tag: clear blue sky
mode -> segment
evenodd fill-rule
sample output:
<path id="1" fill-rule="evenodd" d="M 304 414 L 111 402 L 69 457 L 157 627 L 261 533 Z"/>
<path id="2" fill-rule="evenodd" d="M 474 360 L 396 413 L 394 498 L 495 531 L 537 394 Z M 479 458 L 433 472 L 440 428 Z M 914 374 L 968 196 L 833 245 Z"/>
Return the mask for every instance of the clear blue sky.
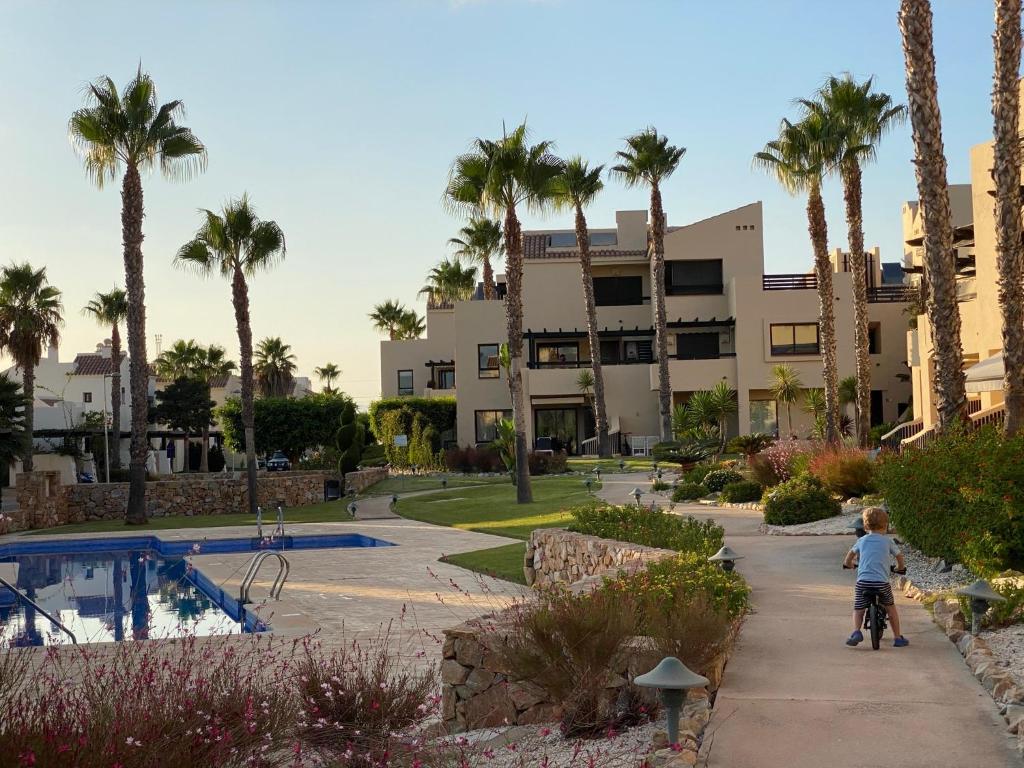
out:
<path id="1" fill-rule="evenodd" d="M 0 7 L 0 170 L 0 261 L 27 260 L 48 266 L 51 280 L 66 292 L 65 354 L 88 349 L 104 335 L 77 312 L 94 291 L 122 282 L 118 188 L 97 191 L 86 179 L 65 130 L 86 82 L 104 73 L 126 82 L 140 60 L 156 81 L 162 100 L 184 99 L 190 125 L 210 149 L 207 173 L 185 184 L 146 178 L 145 244 L 149 338 L 162 333 L 165 346 L 179 337 L 222 343 L 238 355 L 227 283 L 204 282 L 170 267 L 173 254 L 199 224 L 196 212 L 247 190 L 263 216 L 277 220 L 288 236 L 286 265 L 251 286 L 256 338 L 273 333 L 293 345 L 303 374 L 329 359 L 343 368 L 342 386 L 364 404 L 379 392 L 378 341 L 365 318 L 374 303 L 393 296 L 413 305 L 427 269 L 447 253 L 445 243 L 460 225 L 440 205 L 449 162 L 476 136 L 495 136 L 503 124 L 527 118 L 535 137 L 554 139 L 560 151 L 607 163 L 626 135 L 651 123 L 689 151 L 664 192 L 669 222 L 679 225 L 757 200 L 764 200 L 767 270 L 803 271 L 810 261 L 803 206 L 750 167 L 750 158 L 773 134 L 795 97 L 809 95 L 829 72 L 877 76 L 878 87 L 905 101 L 896 0 L 772 0 L 606 2 L 595 0 L 420 0 L 248 2 L 58 2 L 5 0 Z M 983 0 L 934 0 L 939 84 L 951 183 L 968 181 L 968 148 L 991 136 L 992 4 Z M 889 137 L 864 179 L 866 240 L 892 261 L 900 256 L 900 204 L 916 197 L 908 127 Z M 594 226 L 610 225 L 616 209 L 646 207 L 646 195 L 610 184 L 589 215 Z M 826 192 L 831 247 L 846 245 L 840 194 L 836 182 Z M 525 225 L 568 226 L 567 220 L 526 220 Z"/>

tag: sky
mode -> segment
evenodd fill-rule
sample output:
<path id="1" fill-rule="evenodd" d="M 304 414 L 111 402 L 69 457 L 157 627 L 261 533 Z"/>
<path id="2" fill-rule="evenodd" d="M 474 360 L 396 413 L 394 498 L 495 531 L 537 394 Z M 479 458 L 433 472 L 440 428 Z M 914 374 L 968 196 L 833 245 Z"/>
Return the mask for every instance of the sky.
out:
<path id="1" fill-rule="evenodd" d="M 443 208 L 442 193 L 451 161 L 476 137 L 492 137 L 526 118 L 533 138 L 555 140 L 557 152 L 609 164 L 626 136 L 651 124 L 688 152 L 662 192 L 669 223 L 680 226 L 760 199 L 764 203 L 766 272 L 806 271 L 812 262 L 803 203 L 751 166 L 751 156 L 776 134 L 780 118 L 796 115 L 793 98 L 810 96 L 830 72 L 876 77 L 877 88 L 905 102 L 903 58 L 896 18 L 898 0 L 729 0 L 619 0 L 284 0 L 140 2 L 0 0 L 0 263 L 29 260 L 63 290 L 66 320 L 61 358 L 88 351 L 108 334 L 79 313 L 93 293 L 124 285 L 118 185 L 98 189 L 87 179 L 66 130 L 88 82 L 103 74 L 123 85 L 140 63 L 155 79 L 161 101 L 184 100 L 188 124 L 208 147 L 208 168 L 186 183 L 145 176 L 145 263 L 148 349 L 152 358 L 157 333 L 165 348 L 179 337 L 223 345 L 238 358 L 229 283 L 219 278 L 204 280 L 172 266 L 173 255 L 201 224 L 197 212 L 247 192 L 261 217 L 277 221 L 288 238 L 285 263 L 250 282 L 254 337 L 279 336 L 292 346 L 302 375 L 331 360 L 344 370 L 339 385 L 364 406 L 379 394 L 379 341 L 366 316 L 375 304 L 391 297 L 424 311 L 418 292 L 430 267 L 450 253 L 446 243 L 463 223 Z M 992 3 L 981 0 L 933 0 L 940 105 L 951 183 L 969 181 L 968 148 L 991 138 Z M 900 206 L 916 195 L 909 125 L 885 138 L 876 163 L 864 172 L 865 244 L 881 246 L 884 261 L 901 255 Z M 646 194 L 610 181 L 587 215 L 593 227 L 614 226 L 615 210 L 646 208 Z M 846 247 L 841 191 L 835 179 L 825 189 L 830 247 Z M 524 227 L 571 227 L 567 216 L 524 216 Z"/>

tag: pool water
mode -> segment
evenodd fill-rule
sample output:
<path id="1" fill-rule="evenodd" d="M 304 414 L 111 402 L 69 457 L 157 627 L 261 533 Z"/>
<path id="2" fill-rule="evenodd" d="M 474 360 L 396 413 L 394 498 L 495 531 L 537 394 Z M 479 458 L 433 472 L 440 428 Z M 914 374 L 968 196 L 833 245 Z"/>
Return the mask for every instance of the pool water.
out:
<path id="1" fill-rule="evenodd" d="M 354 534 L 266 538 L 182 540 L 165 541 L 153 536 L 68 540 L 48 540 L 0 545 L 0 575 L 74 633 L 78 643 L 235 634 L 271 629 L 231 595 L 204 575 L 192 562 L 193 555 L 252 551 L 391 546 L 389 542 Z M 35 646 L 72 643 L 69 636 L 11 590 L 0 584 L 0 645 Z M 268 573 L 274 573 L 273 563 L 267 566 Z"/>

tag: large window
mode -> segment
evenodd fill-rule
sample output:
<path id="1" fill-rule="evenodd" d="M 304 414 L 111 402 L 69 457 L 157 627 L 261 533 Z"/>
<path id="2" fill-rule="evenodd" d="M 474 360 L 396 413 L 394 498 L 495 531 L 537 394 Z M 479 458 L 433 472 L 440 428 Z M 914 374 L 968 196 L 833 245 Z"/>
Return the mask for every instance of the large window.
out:
<path id="1" fill-rule="evenodd" d="M 723 294 L 722 259 L 717 259 L 670 261 L 666 263 L 666 294 L 671 295 L 702 295 Z"/>
<path id="2" fill-rule="evenodd" d="M 816 355 L 820 354 L 818 327 L 817 323 L 806 323 L 802 324 L 771 324 L 770 329 L 771 356 L 795 356 Z"/>
<path id="3" fill-rule="evenodd" d="M 477 410 L 475 413 L 475 435 L 477 443 L 489 443 L 494 441 L 497 436 L 497 425 L 500 420 L 512 418 L 512 410 Z"/>
<path id="4" fill-rule="evenodd" d="M 398 382 L 398 395 L 412 395 L 414 392 L 414 387 L 413 370 L 400 370 L 397 372 Z"/>
<path id="5" fill-rule="evenodd" d="M 642 276 L 620 276 L 618 277 L 594 277 L 594 286 L 595 302 L 597 306 L 614 306 L 637 305 L 644 304 Z"/>
<path id="6" fill-rule="evenodd" d="M 449 390 L 455 388 L 455 368 L 440 368 L 436 370 L 436 388 L 442 390 Z"/>
<path id="7" fill-rule="evenodd" d="M 868 328 L 869 354 L 881 354 L 881 327 L 879 322 L 870 322 Z"/>
<path id="8" fill-rule="evenodd" d="M 552 342 L 548 343 L 536 343 L 536 360 L 543 367 L 575 366 L 579 359 L 579 346 L 577 342 Z"/>
<path id="9" fill-rule="evenodd" d="M 778 425 L 777 420 L 776 403 L 774 400 L 750 400 L 750 428 L 752 433 L 776 434 Z"/>
<path id="10" fill-rule="evenodd" d="M 478 374 L 479 378 L 499 378 L 500 373 L 499 354 L 499 344 L 482 344 L 478 346 Z"/>
<path id="11" fill-rule="evenodd" d="M 578 243 L 575 232 L 564 232 L 562 233 L 554 233 L 549 235 L 547 245 L 553 248 L 561 248 L 576 247 Z M 606 246 L 612 246 L 617 244 L 617 234 L 614 232 L 592 232 L 589 236 L 589 241 L 590 245 L 595 247 Z"/>
<path id="12" fill-rule="evenodd" d="M 681 333 L 676 335 L 676 359 L 690 360 L 707 359 L 715 359 L 719 357 L 720 349 L 719 332 L 690 333 Z"/>

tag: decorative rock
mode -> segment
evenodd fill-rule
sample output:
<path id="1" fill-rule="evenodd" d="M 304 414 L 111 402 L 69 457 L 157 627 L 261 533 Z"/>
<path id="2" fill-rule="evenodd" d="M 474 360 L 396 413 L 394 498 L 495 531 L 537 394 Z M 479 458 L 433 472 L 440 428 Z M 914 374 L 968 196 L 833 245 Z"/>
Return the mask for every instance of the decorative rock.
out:
<path id="1" fill-rule="evenodd" d="M 457 662 L 449 659 L 442 662 L 440 669 L 441 682 L 448 685 L 460 685 L 466 682 L 471 672 L 470 668 L 463 666 Z"/>
<path id="2" fill-rule="evenodd" d="M 478 695 L 493 685 L 495 681 L 495 674 L 485 669 L 479 667 L 472 670 L 466 679 L 465 684 L 470 696 Z"/>
<path id="3" fill-rule="evenodd" d="M 526 710 L 543 701 L 547 698 L 547 694 L 538 686 L 526 681 L 507 684 L 507 690 L 510 698 L 517 710 Z"/>
<path id="4" fill-rule="evenodd" d="M 464 715 L 466 728 L 472 730 L 481 728 L 496 727 L 516 722 L 517 712 L 503 686 L 493 686 L 482 693 L 465 701 Z"/>
<path id="5" fill-rule="evenodd" d="M 470 638 L 456 638 L 454 642 L 455 658 L 461 664 L 471 667 L 477 667 L 482 663 L 483 659 L 484 651 L 479 642 Z"/>
<path id="6" fill-rule="evenodd" d="M 558 721 L 561 715 L 561 709 L 554 704 L 546 703 L 539 703 L 518 714 L 515 721 L 522 725 L 534 725 L 546 723 L 552 723 Z"/>
<path id="7" fill-rule="evenodd" d="M 1008 732 L 1013 733 L 1018 733 L 1024 720 L 1024 706 L 1016 705 L 1009 705 L 1006 710 L 1005 717 L 1008 723 Z"/>

